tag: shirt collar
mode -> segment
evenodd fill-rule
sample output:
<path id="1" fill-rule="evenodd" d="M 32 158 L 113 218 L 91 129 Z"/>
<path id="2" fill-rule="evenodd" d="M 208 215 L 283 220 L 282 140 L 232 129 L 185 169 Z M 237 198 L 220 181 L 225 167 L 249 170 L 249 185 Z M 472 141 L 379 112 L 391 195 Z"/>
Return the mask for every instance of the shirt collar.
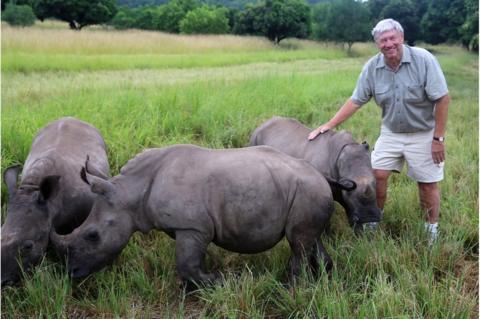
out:
<path id="1" fill-rule="evenodd" d="M 411 54 L 409 46 L 403 45 L 403 51 L 402 58 L 400 64 L 400 65 L 404 63 L 411 63 Z M 376 68 L 382 68 L 386 67 L 386 65 L 384 59 L 384 55 L 381 53 L 379 53 L 379 56 Z"/>

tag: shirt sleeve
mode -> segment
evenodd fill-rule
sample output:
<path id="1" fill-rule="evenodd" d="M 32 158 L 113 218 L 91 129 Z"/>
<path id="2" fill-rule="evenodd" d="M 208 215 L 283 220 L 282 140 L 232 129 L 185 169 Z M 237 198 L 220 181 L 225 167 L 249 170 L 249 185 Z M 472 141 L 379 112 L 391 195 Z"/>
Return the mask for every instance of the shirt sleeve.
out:
<path id="1" fill-rule="evenodd" d="M 425 90 L 430 100 L 434 101 L 448 94 L 448 89 L 445 77 L 439 64 L 435 56 L 431 55 L 426 59 L 426 68 L 427 72 Z"/>
<path id="2" fill-rule="evenodd" d="M 372 97 L 372 88 L 369 79 L 370 75 L 369 66 L 370 63 L 367 63 L 363 68 L 358 78 L 356 86 L 350 99 L 357 105 L 361 106 L 367 103 Z"/>

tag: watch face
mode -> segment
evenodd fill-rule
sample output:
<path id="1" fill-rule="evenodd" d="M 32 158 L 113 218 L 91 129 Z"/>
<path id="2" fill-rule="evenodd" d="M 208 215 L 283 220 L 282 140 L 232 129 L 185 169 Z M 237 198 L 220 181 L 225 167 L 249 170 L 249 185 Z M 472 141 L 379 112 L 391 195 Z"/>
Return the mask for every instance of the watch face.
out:
<path id="1" fill-rule="evenodd" d="M 445 138 L 443 137 L 435 137 L 432 139 L 442 142 L 444 142 Z"/>

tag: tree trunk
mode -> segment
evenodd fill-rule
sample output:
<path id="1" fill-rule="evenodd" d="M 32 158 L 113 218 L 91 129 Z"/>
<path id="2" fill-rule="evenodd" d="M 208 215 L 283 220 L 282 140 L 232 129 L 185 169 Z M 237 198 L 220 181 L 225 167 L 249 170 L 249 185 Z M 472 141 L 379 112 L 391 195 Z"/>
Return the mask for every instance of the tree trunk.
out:
<path id="1" fill-rule="evenodd" d="M 78 27 L 80 26 L 75 22 L 77 21 L 71 20 L 73 21 L 69 21 L 69 25 L 70 29 L 75 30 L 79 30 L 82 29 Z"/>
<path id="2" fill-rule="evenodd" d="M 348 53 L 350 54 L 351 53 L 351 49 L 353 45 L 354 42 L 350 42 L 346 43 L 348 44 Z"/>

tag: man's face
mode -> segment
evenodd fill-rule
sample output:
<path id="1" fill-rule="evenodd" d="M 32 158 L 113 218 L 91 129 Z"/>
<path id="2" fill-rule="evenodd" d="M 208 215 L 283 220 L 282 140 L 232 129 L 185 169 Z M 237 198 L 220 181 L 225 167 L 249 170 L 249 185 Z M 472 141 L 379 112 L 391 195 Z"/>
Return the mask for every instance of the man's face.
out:
<path id="1" fill-rule="evenodd" d="M 403 46 L 404 39 L 403 34 L 395 30 L 391 30 L 382 33 L 377 37 L 376 42 L 378 48 L 384 55 L 387 60 L 400 60 L 402 56 L 403 50 Z"/>

